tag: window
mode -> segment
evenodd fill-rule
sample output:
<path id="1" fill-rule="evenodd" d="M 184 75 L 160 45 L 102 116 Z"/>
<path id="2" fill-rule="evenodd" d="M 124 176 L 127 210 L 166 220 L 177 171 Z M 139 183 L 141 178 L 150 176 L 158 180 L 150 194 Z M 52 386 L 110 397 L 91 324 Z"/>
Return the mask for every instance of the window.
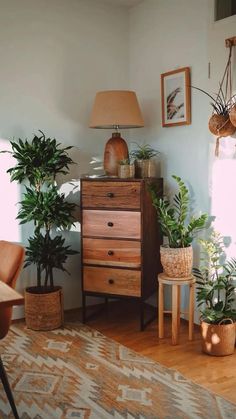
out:
<path id="1" fill-rule="evenodd" d="M 215 0 L 215 21 L 221 20 L 228 17 L 236 14 L 236 0 Z"/>
<path id="2" fill-rule="evenodd" d="M 16 242 L 21 242 L 21 233 L 20 229 L 19 222 L 16 218 L 18 210 L 17 203 L 20 199 L 20 186 L 15 182 L 10 183 L 10 175 L 6 173 L 9 168 L 14 166 L 17 163 L 10 153 L 4 153 L 0 155 L 0 191 L 1 195 L 0 212 L 0 240 L 6 240 Z M 2 139 L 0 137 L 0 150 L 11 150 L 11 146 L 8 140 Z"/>

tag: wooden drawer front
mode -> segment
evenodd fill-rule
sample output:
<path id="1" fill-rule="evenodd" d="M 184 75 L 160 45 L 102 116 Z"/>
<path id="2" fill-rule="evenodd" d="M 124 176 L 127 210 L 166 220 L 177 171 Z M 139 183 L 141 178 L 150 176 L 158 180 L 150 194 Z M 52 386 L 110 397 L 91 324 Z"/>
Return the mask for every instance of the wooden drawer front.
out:
<path id="1" fill-rule="evenodd" d="M 114 211 L 92 210 L 83 210 L 83 235 L 86 236 L 104 237 L 119 238 L 123 238 L 140 239 L 141 235 L 141 212 L 121 211 Z"/>
<path id="2" fill-rule="evenodd" d="M 140 182 L 96 182 L 82 181 L 82 206 L 85 207 L 95 208 L 99 207 L 106 208 L 119 208 L 123 209 L 127 208 L 134 209 L 140 209 Z"/>
<path id="3" fill-rule="evenodd" d="M 97 239 L 83 238 L 83 263 L 102 265 L 103 264 L 113 266 L 119 266 L 135 268 L 140 268 L 141 264 L 141 243 L 137 241 L 111 240 L 101 239 Z"/>
<path id="4" fill-rule="evenodd" d="M 111 294 L 120 295 L 135 296 L 139 297 L 141 294 L 141 272 L 139 271 L 126 270 L 122 269 L 117 269 L 97 267 L 92 267 L 84 266 L 83 281 L 85 291 L 100 292 Z"/>

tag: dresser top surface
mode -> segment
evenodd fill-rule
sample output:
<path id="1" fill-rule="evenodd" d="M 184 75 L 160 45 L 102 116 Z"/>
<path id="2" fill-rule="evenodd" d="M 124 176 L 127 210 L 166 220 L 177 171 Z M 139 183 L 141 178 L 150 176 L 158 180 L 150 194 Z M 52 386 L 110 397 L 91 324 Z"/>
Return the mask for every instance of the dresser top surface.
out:
<path id="1" fill-rule="evenodd" d="M 162 178 L 151 177 L 147 178 L 141 178 L 143 179 L 137 178 L 123 178 L 113 177 L 109 177 L 103 176 L 105 177 L 99 177 L 95 178 L 89 177 L 83 177 L 82 176 L 81 181 L 85 181 L 106 182 L 135 182 L 139 183 L 142 182 L 153 181 L 162 180 Z"/>

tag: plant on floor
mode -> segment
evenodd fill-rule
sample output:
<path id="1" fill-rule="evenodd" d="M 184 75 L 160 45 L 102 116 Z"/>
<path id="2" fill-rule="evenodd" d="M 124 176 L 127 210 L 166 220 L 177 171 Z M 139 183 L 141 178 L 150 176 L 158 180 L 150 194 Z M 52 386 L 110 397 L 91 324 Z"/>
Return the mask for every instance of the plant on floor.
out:
<path id="1" fill-rule="evenodd" d="M 12 150 L 11 154 L 17 161 L 16 165 L 7 170 L 11 177 L 11 181 L 15 181 L 26 184 L 18 215 L 21 224 L 32 222 L 34 223 L 34 233 L 29 239 L 29 243 L 26 249 L 26 256 L 25 267 L 35 263 L 37 270 L 37 286 L 40 292 L 47 292 L 54 289 L 54 269 L 65 271 L 64 265 L 68 256 L 78 253 L 65 244 L 65 239 L 59 234 L 55 234 L 55 230 L 59 228 L 69 229 L 73 222 L 73 218 L 72 214 L 75 208 L 75 204 L 65 201 L 65 195 L 60 193 L 56 184 L 56 175 L 61 174 L 67 174 L 69 171 L 69 167 L 73 162 L 67 153 L 72 147 L 67 147 L 63 148 L 55 139 L 47 138 L 41 130 L 39 135 L 35 135 L 31 143 L 27 140 L 11 141 Z"/>
<path id="2" fill-rule="evenodd" d="M 173 196 L 173 205 L 168 198 L 160 198 L 153 187 L 151 190 L 152 202 L 157 211 L 157 215 L 163 235 L 167 237 L 169 248 L 184 248 L 190 246 L 196 234 L 201 230 L 205 228 L 208 216 L 207 214 L 203 214 L 198 217 L 189 214 L 190 198 L 189 190 L 181 179 L 180 177 L 173 175 L 172 177 L 177 183 L 179 188 L 179 192 Z"/>
<path id="3" fill-rule="evenodd" d="M 227 260 L 225 255 L 223 239 L 218 232 L 213 230 L 208 240 L 199 240 L 202 248 L 201 261 L 200 268 L 193 268 L 194 275 L 197 277 L 197 296 L 198 306 L 202 307 L 201 312 L 202 320 L 208 323 L 217 324 L 230 321 L 236 321 L 236 314 L 235 303 L 236 301 L 234 279 L 236 279 L 236 259 L 234 258 Z"/>

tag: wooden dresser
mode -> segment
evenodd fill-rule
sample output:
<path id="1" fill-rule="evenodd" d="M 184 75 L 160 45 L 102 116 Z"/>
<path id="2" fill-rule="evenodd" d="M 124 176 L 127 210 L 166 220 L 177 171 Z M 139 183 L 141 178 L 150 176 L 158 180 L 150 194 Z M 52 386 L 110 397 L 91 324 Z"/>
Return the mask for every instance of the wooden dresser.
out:
<path id="1" fill-rule="evenodd" d="M 153 183 L 158 191 L 162 195 L 163 182 L 160 178 L 140 179 L 125 179 L 103 178 L 95 179 L 85 178 L 81 180 L 82 240 L 82 285 L 83 307 L 83 321 L 86 322 L 86 296 L 102 296 L 106 299 L 117 297 L 138 299 L 140 310 L 140 327 L 142 331 L 145 325 L 144 318 L 144 301 L 157 290 L 157 274 L 162 271 L 159 258 L 159 249 L 161 241 L 157 220 L 156 211 L 153 206 L 147 184 Z"/>

